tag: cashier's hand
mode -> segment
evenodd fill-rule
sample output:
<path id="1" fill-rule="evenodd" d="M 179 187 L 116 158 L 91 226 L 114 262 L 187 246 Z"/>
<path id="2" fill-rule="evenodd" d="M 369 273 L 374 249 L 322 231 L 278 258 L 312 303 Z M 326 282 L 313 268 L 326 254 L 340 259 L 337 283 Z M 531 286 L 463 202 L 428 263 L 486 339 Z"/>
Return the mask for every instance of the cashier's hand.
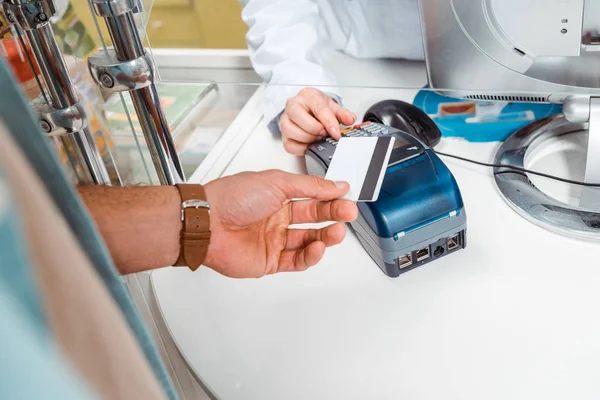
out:
<path id="1" fill-rule="evenodd" d="M 279 272 L 302 271 L 317 264 L 321 259 L 327 247 L 341 243 L 345 235 L 345 226 L 341 222 L 352 222 L 359 214 L 355 202 L 338 199 L 349 191 L 349 186 L 345 182 L 337 184 L 319 177 L 291 174 L 276 170 L 259 172 L 246 172 L 212 181 L 204 186 L 210 207 L 211 242 L 204 264 L 225 276 L 240 278 L 258 277 Z M 290 224 L 316 223 L 327 221 L 338 222 L 321 229 L 288 229 Z M 290 200 L 295 198 L 308 199 L 297 201 Z"/>
<path id="2" fill-rule="evenodd" d="M 347 125 L 353 124 L 356 118 L 353 114 L 334 101 L 331 97 L 316 88 L 305 88 L 296 96 L 288 100 L 279 124 L 282 134 L 283 145 L 287 152 L 296 155 L 302 156 L 312 142 L 322 139 L 328 134 L 338 141 L 341 137 L 340 124 Z"/>

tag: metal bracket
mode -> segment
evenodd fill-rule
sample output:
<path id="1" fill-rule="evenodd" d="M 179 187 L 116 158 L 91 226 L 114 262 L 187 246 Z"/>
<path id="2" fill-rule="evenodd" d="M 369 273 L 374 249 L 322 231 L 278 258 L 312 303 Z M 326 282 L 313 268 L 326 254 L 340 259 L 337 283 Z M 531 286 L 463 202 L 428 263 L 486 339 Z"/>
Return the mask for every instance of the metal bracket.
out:
<path id="1" fill-rule="evenodd" d="M 24 30 L 35 30 L 49 23 L 50 18 L 54 15 L 55 11 L 53 3 L 41 0 L 37 0 L 29 2 L 19 2 L 14 0 L 11 2 L 3 2 L 4 10 L 8 20 L 11 23 L 16 23 Z"/>
<path id="2" fill-rule="evenodd" d="M 40 126 L 43 132 L 51 136 L 60 136 L 66 134 L 75 133 L 84 129 L 89 125 L 83 108 L 80 103 L 74 105 L 64 109 L 57 109 L 46 103 L 34 103 L 33 107 L 40 119 Z"/>
<path id="3" fill-rule="evenodd" d="M 48 92 L 51 105 L 41 105 L 35 101 L 33 105 L 40 117 L 40 128 L 50 136 L 58 137 L 65 145 L 66 152 L 80 183 L 111 184 L 110 178 L 103 160 L 95 144 L 94 138 L 87 125 L 86 112 L 81 105 L 73 84 L 66 64 L 55 38 L 50 19 L 57 11 L 52 0 L 4 0 L 2 4 L 9 22 L 25 32 L 27 38 Z"/>
<path id="4" fill-rule="evenodd" d="M 102 49 L 88 58 L 88 66 L 91 74 L 96 83 L 104 89 L 113 92 L 118 92 L 136 90 L 150 86 L 154 81 L 154 75 L 153 63 L 147 52 L 142 56 L 132 60 L 126 61 L 119 61 L 114 48 L 110 48 L 106 51 Z"/>
<path id="5" fill-rule="evenodd" d="M 102 88 L 113 91 L 128 91 L 130 95 L 154 165 L 161 185 L 171 185 L 186 181 L 185 176 L 169 126 L 161 106 L 159 93 L 154 82 L 154 63 L 143 47 L 142 40 L 133 14 L 142 10 L 140 0 L 92 0 L 95 13 L 103 17 L 113 41 L 113 49 L 99 53 L 89 59 L 88 65 L 93 78 Z"/>

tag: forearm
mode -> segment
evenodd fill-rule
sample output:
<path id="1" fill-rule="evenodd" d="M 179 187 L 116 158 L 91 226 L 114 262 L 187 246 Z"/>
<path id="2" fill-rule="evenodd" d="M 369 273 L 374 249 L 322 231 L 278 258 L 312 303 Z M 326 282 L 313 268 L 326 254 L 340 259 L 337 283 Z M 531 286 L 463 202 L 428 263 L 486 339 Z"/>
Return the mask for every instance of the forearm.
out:
<path id="1" fill-rule="evenodd" d="M 179 236 L 181 229 L 181 201 L 177 188 L 169 186 L 147 187 L 131 187 L 79 186 L 78 190 L 102 236 L 120 273 L 127 274 L 169 266 L 175 263 L 179 254 Z"/>

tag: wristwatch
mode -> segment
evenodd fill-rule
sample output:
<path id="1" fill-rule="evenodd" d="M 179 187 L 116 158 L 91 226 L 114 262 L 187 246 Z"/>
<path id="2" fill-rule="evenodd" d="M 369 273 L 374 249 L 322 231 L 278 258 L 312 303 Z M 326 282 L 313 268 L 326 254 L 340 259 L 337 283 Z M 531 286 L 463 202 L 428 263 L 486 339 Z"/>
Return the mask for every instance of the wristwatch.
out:
<path id="1" fill-rule="evenodd" d="M 182 200 L 181 209 L 182 229 L 180 235 L 180 254 L 178 259 L 174 266 L 187 266 L 194 272 L 204 261 L 207 254 L 211 236 L 210 227 L 210 207 L 206 197 L 205 191 L 202 185 L 194 184 L 177 184 L 176 187 L 179 191 Z"/>

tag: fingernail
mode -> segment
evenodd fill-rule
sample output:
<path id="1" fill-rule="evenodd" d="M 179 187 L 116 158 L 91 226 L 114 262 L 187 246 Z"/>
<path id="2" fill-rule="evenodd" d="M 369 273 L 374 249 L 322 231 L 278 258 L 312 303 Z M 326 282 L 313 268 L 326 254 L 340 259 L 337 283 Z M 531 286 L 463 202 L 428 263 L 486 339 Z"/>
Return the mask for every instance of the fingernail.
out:
<path id="1" fill-rule="evenodd" d="M 357 116 L 356 115 L 352 113 L 353 121 L 354 122 L 358 121 L 357 120 Z"/>
<path id="2" fill-rule="evenodd" d="M 336 181 L 335 184 L 337 188 L 342 189 L 347 189 L 349 185 L 348 182 L 342 181 Z"/>
<path id="3" fill-rule="evenodd" d="M 329 128 L 329 133 L 332 135 L 337 135 L 335 134 L 339 135 L 340 129 L 339 131 L 339 127 L 337 127 L 333 126 Z"/>

